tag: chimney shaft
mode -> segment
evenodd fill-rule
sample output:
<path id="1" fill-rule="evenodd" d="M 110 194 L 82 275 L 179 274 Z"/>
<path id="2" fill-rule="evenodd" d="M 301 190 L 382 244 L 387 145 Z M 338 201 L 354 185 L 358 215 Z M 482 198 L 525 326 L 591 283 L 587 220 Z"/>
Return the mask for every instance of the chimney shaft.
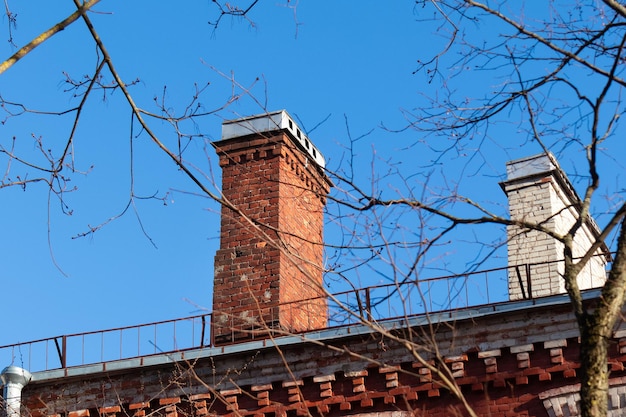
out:
<path id="1" fill-rule="evenodd" d="M 223 123 L 222 140 L 215 143 L 222 170 L 222 194 L 226 204 L 222 206 L 221 219 L 220 248 L 216 253 L 213 298 L 213 343 L 220 344 L 263 337 L 271 330 L 294 332 L 325 327 L 327 322 L 327 306 L 323 290 L 323 213 L 326 197 L 332 184 L 323 172 L 324 158 L 284 110 Z"/>
<path id="2" fill-rule="evenodd" d="M 508 197 L 509 203 L 510 219 L 521 220 L 541 225 L 560 234 L 565 234 L 579 217 L 581 201 L 570 182 L 563 172 L 552 154 L 542 154 L 507 162 L 507 180 L 501 184 Z M 509 282 L 509 296 L 511 300 L 544 296 L 565 293 L 563 277 L 564 263 L 563 244 L 544 233 L 515 226 L 507 226 L 508 246 Z M 605 280 L 606 257 L 600 254 L 609 252 L 604 247 L 589 263 L 577 277 L 581 290 L 600 286 Z M 579 229 L 574 238 L 574 257 L 581 257 L 597 238 L 600 232 L 591 218 Z"/>

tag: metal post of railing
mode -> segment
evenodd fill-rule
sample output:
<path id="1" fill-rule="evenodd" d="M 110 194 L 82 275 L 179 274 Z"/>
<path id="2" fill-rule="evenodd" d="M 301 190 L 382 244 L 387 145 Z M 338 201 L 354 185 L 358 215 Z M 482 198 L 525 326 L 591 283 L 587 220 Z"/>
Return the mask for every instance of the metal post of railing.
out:
<path id="1" fill-rule="evenodd" d="M 433 299 L 431 291 L 431 284 L 429 280 L 428 282 L 428 290 L 427 295 L 428 293 L 429 307 L 429 311 L 432 312 L 433 310 Z"/>
<path id="2" fill-rule="evenodd" d="M 191 330 L 192 328 L 191 334 L 191 340 L 189 348 L 190 347 L 196 347 L 195 334 L 195 318 L 192 318 L 191 321 Z"/>
<path id="3" fill-rule="evenodd" d="M 519 269 L 519 265 L 516 265 L 515 268 L 516 273 L 521 292 L 522 292 L 522 298 L 525 299 L 527 298 L 526 293 L 524 286 L 523 279 L 522 281 L 521 273 Z"/>
<path id="4" fill-rule="evenodd" d="M 360 291 L 361 290 L 357 289 L 353 292 L 355 292 L 356 301 L 358 310 L 359 312 L 359 316 L 362 318 L 360 319 L 365 319 L 365 315 L 363 305 L 361 300 Z"/>
<path id="5" fill-rule="evenodd" d="M 464 276 L 464 283 L 466 298 L 466 302 L 465 300 L 464 306 L 467 307 L 469 306 L 469 284 L 468 286 L 469 279 L 469 275 L 467 274 L 465 275 Z"/>
<path id="6" fill-rule="evenodd" d="M 66 336 L 61 336 L 61 346 L 59 346 L 58 339 L 59 338 L 54 339 L 55 344 L 59 358 L 61 366 L 61 368 L 65 368 L 66 366 Z"/>
<path id="7" fill-rule="evenodd" d="M 531 267 L 529 263 L 525 264 L 526 271 L 526 275 L 528 292 L 528 298 L 531 299 L 533 298 L 532 288 L 531 271 Z"/>
<path id="8" fill-rule="evenodd" d="M 200 347 L 204 347 L 205 333 L 206 324 L 206 320 L 205 315 L 202 315 L 201 318 L 202 327 L 201 328 L 201 334 Z"/>
<path id="9" fill-rule="evenodd" d="M 173 324 L 173 335 L 172 346 L 173 350 L 177 350 L 178 348 L 177 344 L 176 327 L 176 321 L 174 321 Z"/>
<path id="10" fill-rule="evenodd" d="M 210 346 L 215 346 L 215 329 L 213 325 L 213 314 L 215 313 L 212 313 L 211 318 L 209 330 L 210 330 L 209 341 L 210 339 Z"/>
<path id="11" fill-rule="evenodd" d="M 66 368 L 67 366 L 67 336 L 63 336 L 62 339 L 62 368 Z"/>

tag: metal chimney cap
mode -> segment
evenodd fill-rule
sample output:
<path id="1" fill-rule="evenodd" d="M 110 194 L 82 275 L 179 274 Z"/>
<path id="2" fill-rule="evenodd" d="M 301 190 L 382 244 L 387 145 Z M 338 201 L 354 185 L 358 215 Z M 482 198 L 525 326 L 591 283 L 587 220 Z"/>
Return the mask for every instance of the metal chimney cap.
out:
<path id="1" fill-rule="evenodd" d="M 284 131 L 288 133 L 294 143 L 305 152 L 321 169 L 325 168 L 325 158 L 321 153 L 313 144 L 285 109 L 277 111 L 233 120 L 224 121 L 222 125 L 222 140 L 230 139 L 260 133 L 278 131 Z"/>
<path id="2" fill-rule="evenodd" d="M 549 153 L 540 154 L 515 160 L 507 162 L 506 166 L 507 174 L 507 181 L 513 180 L 539 174 L 550 172 L 556 170 L 561 170 L 553 155 Z"/>

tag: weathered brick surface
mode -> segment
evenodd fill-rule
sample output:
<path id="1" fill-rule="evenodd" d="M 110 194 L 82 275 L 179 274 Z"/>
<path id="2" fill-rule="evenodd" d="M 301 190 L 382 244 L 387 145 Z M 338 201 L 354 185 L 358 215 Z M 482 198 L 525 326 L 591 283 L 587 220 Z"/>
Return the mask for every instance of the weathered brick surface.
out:
<path id="1" fill-rule="evenodd" d="M 216 147 L 222 169 L 222 193 L 227 204 L 222 206 L 220 248 L 215 256 L 214 293 L 213 305 L 214 313 L 213 333 L 218 344 L 257 337 L 253 332 L 269 328 L 278 328 L 289 331 L 299 331 L 325 327 L 326 323 L 326 301 L 319 297 L 322 293 L 323 233 L 323 209 L 330 184 L 326 177 L 291 140 L 287 133 L 281 131 L 268 135 L 251 135 L 217 142 Z"/>
<path id="2" fill-rule="evenodd" d="M 45 381 L 37 378 L 25 387 L 23 393 L 25 408 L 32 417 L 73 414 L 77 417 L 94 417 L 104 415 L 114 417 L 160 415 L 172 417 L 212 415 L 266 417 L 313 414 L 331 415 L 386 412 L 402 410 L 427 410 L 429 416 L 448 416 L 453 408 L 460 409 L 460 402 L 436 382 L 436 375 L 401 345 L 386 339 L 384 345 L 372 342 L 380 341 L 381 335 L 348 336 L 328 341 L 331 345 L 350 348 L 351 354 L 312 343 L 297 343 L 276 349 L 255 347 L 230 354 L 212 354 L 192 363 L 183 362 L 155 367 L 139 367 L 123 371 Z M 571 399 L 557 389 L 577 384 L 579 343 L 577 335 L 552 334 L 540 330 L 556 321 L 574 321 L 568 304 L 546 308 L 535 307 L 454 322 L 455 334 L 440 330 L 435 336 L 444 359 L 441 364 L 426 356 L 429 365 L 446 366 L 468 400 L 480 415 L 520 416 L 546 416 L 546 407 L 561 407 Z M 609 353 L 611 363 L 617 365 L 611 375 L 614 380 L 626 377 L 623 365 L 626 361 L 616 338 Z M 612 404 L 622 404 L 623 388 L 612 390 Z M 473 333 L 482 333 L 482 329 L 490 329 L 489 334 L 474 338 L 466 337 Z M 415 329 L 415 334 L 422 334 L 425 329 Z"/>

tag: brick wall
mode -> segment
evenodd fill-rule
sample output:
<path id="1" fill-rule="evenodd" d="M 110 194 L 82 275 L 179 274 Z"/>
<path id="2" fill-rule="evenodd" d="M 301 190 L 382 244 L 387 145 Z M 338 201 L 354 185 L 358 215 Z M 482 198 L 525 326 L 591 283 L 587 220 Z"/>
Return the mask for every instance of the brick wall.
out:
<path id="1" fill-rule="evenodd" d="M 409 411 L 414 415 L 443 416 L 466 415 L 459 401 L 437 382 L 437 378 L 405 346 L 377 333 L 353 330 L 338 337 L 335 331 L 328 340 L 319 334 L 309 336 L 316 342 L 295 338 L 265 345 L 258 342 L 236 345 L 238 349 L 214 348 L 199 352 L 182 352 L 182 360 L 163 361 L 158 365 L 149 365 L 149 358 L 125 368 L 119 364 L 109 363 L 101 373 L 75 370 L 66 377 L 40 373 L 23 390 L 23 412 L 31 417 L 139 417 L 152 416 L 175 417 L 237 416 L 241 417 L 330 416 L 363 414 L 388 416 L 390 412 Z M 542 306 L 533 306 L 468 318 L 453 317 L 447 322 L 436 322 L 411 328 L 419 353 L 435 364 L 429 339 L 436 340 L 442 360 L 438 367 L 446 366 L 467 400 L 479 414 L 497 417 L 563 415 L 575 415 L 579 346 L 575 321 L 568 301 L 564 299 Z M 615 335 L 609 351 L 611 382 L 612 408 L 623 412 L 626 405 L 621 398 L 626 382 L 626 331 L 620 330 Z M 398 331 L 405 332 L 408 327 L 397 327 Z"/>
<path id="2" fill-rule="evenodd" d="M 549 174 L 547 176 L 513 184 L 507 184 L 505 190 L 509 200 L 510 219 L 522 220 L 535 223 L 545 222 L 544 226 L 554 230 L 554 222 L 551 195 L 554 191 Z M 507 230 L 508 246 L 508 265 L 519 265 L 529 263 L 553 262 L 563 258 L 562 245 L 546 234 L 535 230 L 525 230 L 519 227 L 509 226 Z M 532 269 L 532 292 L 534 297 L 544 296 L 561 292 L 561 281 L 559 273 L 559 264 L 551 263 L 539 268 Z M 522 290 L 518 278 L 510 275 L 509 282 L 509 296 L 511 300 L 523 298 Z"/>
<path id="3" fill-rule="evenodd" d="M 281 303 L 290 303 L 281 307 L 280 316 L 281 324 L 291 331 L 325 328 L 327 324 L 327 305 L 323 289 L 323 229 L 325 197 L 329 190 L 327 181 L 306 158 L 303 154 L 292 147 L 284 146 L 281 155 L 280 181 L 281 185 L 279 196 L 280 206 L 280 230 L 287 232 L 280 235 L 283 246 L 281 253 L 281 264 L 279 298 Z"/>
<path id="4" fill-rule="evenodd" d="M 216 147 L 222 169 L 222 191 L 226 204 L 222 205 L 220 238 L 222 243 L 215 257 L 213 312 L 213 333 L 218 344 L 260 336 L 269 328 L 298 331 L 326 326 L 326 302 L 322 299 L 289 304 L 280 308 L 276 305 L 322 296 L 323 230 L 323 210 L 330 183 L 321 170 L 293 142 L 287 131 L 275 131 L 233 138 L 217 142 Z"/>

